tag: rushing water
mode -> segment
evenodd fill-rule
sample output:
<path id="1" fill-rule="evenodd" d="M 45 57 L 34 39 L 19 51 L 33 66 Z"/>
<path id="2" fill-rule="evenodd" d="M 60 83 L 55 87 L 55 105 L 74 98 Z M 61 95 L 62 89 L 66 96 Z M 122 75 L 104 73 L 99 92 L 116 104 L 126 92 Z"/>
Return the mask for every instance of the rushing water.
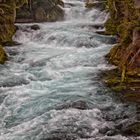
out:
<path id="1" fill-rule="evenodd" d="M 108 36 L 99 35 L 94 32 L 98 29 L 93 27 L 102 23 L 107 19 L 107 14 L 96 9 L 88 10 L 84 8 L 84 2 L 80 0 L 65 0 L 65 20 L 61 22 L 39 24 L 41 29 L 36 31 L 30 29 L 30 24 L 19 25 L 19 29 L 14 37 L 15 40 L 22 43 L 20 46 L 6 47 L 10 59 L 4 66 L 0 65 L 0 140 L 81 140 L 139 140 L 140 138 L 121 136 L 120 129 L 127 127 L 130 123 L 134 121 L 135 106 L 122 103 L 105 87 L 97 75 L 102 71 L 112 68 L 104 59 L 104 55 L 108 52 L 111 47 L 112 38 Z"/>

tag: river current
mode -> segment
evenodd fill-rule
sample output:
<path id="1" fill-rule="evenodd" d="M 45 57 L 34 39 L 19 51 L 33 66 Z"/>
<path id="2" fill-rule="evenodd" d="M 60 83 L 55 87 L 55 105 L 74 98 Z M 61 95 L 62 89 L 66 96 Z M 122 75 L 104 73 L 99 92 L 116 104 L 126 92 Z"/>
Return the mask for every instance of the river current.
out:
<path id="1" fill-rule="evenodd" d="M 105 12 L 95 8 L 86 10 L 84 1 L 80 0 L 65 0 L 65 20 L 57 22 L 39 23 L 40 30 L 33 30 L 29 27 L 33 24 L 18 24 L 19 29 L 12 38 L 22 44 L 18 46 L 7 47 L 5 48 L 9 56 L 9 60 L 4 65 L 0 65 L 0 140 L 140 140 L 140 137 L 124 136 L 122 135 L 120 130 L 124 128 L 124 129 L 135 120 L 136 109 L 134 104 L 122 103 L 118 97 L 117 97 L 104 85 L 99 77 L 100 72 L 114 68 L 114 66 L 109 65 L 106 61 L 104 57 L 109 51 L 113 42 L 113 37 L 96 34 L 96 30 L 102 30 L 102 26 L 109 15 Z"/>

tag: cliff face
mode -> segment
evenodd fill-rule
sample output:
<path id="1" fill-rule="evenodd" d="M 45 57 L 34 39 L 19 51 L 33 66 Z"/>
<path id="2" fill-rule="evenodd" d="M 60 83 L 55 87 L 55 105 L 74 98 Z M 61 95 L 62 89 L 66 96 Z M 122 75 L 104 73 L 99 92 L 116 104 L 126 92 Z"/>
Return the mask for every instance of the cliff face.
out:
<path id="1" fill-rule="evenodd" d="M 18 9 L 17 14 L 17 18 L 16 22 L 39 22 L 50 21 L 54 21 L 61 20 L 64 16 L 64 12 L 62 6 L 63 8 L 64 4 L 62 0 L 29 0 L 28 4 L 25 4 L 22 8 Z"/>
<path id="2" fill-rule="evenodd" d="M 0 63 L 4 63 L 4 62 L 7 58 L 6 54 L 2 46 L 3 44 L 7 42 L 11 42 L 12 41 L 12 37 L 15 32 L 15 28 L 14 24 L 16 12 L 16 8 L 21 6 L 27 1 L 25 0 L 18 0 L 20 1 L 16 0 L 15 1 L 13 0 L 1 0 L 0 3 Z"/>
<path id="3" fill-rule="evenodd" d="M 118 36 L 118 40 L 116 45 L 114 45 L 107 57 L 110 62 L 118 66 L 118 70 L 116 73 L 109 76 L 110 79 L 113 79 L 112 77 L 114 77 L 114 81 L 110 80 L 109 81 L 110 85 L 113 86 L 113 89 L 123 91 L 125 96 L 126 95 L 132 97 L 134 94 L 134 97 L 137 96 L 134 100 L 140 100 L 140 98 L 136 98 L 139 96 L 140 90 L 140 4 L 139 0 L 108 0 L 108 9 L 110 13 L 110 17 L 107 21 L 105 25 L 107 34 L 116 35 Z"/>

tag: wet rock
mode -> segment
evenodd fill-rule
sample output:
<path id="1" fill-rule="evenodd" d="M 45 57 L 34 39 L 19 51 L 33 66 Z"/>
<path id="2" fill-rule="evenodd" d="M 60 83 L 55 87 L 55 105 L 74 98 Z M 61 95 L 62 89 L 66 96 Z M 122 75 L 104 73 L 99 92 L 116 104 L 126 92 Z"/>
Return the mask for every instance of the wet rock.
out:
<path id="1" fill-rule="evenodd" d="M 7 95 L 0 95 L 0 104 L 2 104 L 4 100 Z"/>
<path id="2" fill-rule="evenodd" d="M 60 130 L 52 132 L 50 133 L 52 134 L 47 134 L 47 136 L 41 140 L 76 140 L 76 135 L 75 135 L 72 133 L 69 134 L 69 133 L 65 131 L 61 132 L 61 130 L 59 131 Z"/>
<path id="3" fill-rule="evenodd" d="M 40 139 L 43 140 L 63 140 L 60 138 L 54 137 L 55 138 L 50 138 Z"/>
<path id="4" fill-rule="evenodd" d="M 75 109 L 85 110 L 89 108 L 86 102 L 87 101 L 79 100 L 77 101 L 75 101 L 71 103 L 68 103 L 57 106 L 56 109 L 59 110 L 71 108 L 77 108 Z"/>
<path id="5" fill-rule="evenodd" d="M 106 134 L 109 130 L 109 128 L 108 127 L 104 127 L 100 129 L 99 132 L 99 133 L 104 134 Z"/>
<path id="6" fill-rule="evenodd" d="M 75 108 L 83 110 L 88 108 L 88 106 L 86 102 L 82 100 L 78 100 L 80 101 L 76 101 L 71 104 L 72 108 Z"/>
<path id="7" fill-rule="evenodd" d="M 125 127 L 121 130 L 122 134 L 127 135 L 140 135 L 140 122 L 135 122 Z"/>
<path id="8" fill-rule="evenodd" d="M 11 77 L 7 77 L 7 78 L 0 81 L 0 87 L 12 87 L 16 86 L 25 85 L 29 84 L 29 81 L 28 81 L 22 77 L 17 76 L 13 76 Z"/>
<path id="9" fill-rule="evenodd" d="M 15 41 L 8 41 L 2 44 L 5 46 L 17 46 L 22 44 Z"/>
<path id="10" fill-rule="evenodd" d="M 113 136 L 117 133 L 116 132 L 115 130 L 111 130 L 107 132 L 106 135 L 109 136 Z"/>
<path id="11" fill-rule="evenodd" d="M 31 5 L 32 5 L 30 8 L 28 4 L 26 4 L 21 8 L 17 10 L 17 17 L 16 22 L 20 23 L 24 23 L 39 22 L 51 21 L 55 21 L 63 19 L 64 15 L 64 11 L 62 7 L 64 7 L 64 2 L 61 0 L 45 0 L 37 1 L 39 0 L 34 0 Z"/>
<path id="12" fill-rule="evenodd" d="M 31 28 L 33 30 L 39 30 L 40 29 L 39 25 L 35 24 L 36 25 L 32 25 Z"/>
<path id="13" fill-rule="evenodd" d="M 85 6 L 87 8 L 94 8 L 92 7 L 97 8 L 101 9 L 99 10 L 104 10 L 105 9 L 106 1 L 99 1 L 87 0 Z"/>
<path id="14" fill-rule="evenodd" d="M 16 31 L 20 29 L 18 25 L 15 25 L 15 27 Z"/>

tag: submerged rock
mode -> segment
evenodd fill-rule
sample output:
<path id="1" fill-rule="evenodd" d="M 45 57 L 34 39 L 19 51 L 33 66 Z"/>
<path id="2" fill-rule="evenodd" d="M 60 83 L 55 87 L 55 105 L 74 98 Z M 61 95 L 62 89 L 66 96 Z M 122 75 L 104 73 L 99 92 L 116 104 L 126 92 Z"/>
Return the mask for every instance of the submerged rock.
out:
<path id="1" fill-rule="evenodd" d="M 7 60 L 7 56 L 2 46 L 0 44 L 0 64 L 5 64 L 3 63 Z"/>
<path id="2" fill-rule="evenodd" d="M 5 46 L 17 46 L 22 44 L 15 41 L 9 41 L 2 44 Z"/>
<path id="3" fill-rule="evenodd" d="M 69 103 L 63 104 L 56 107 L 57 110 L 59 110 L 71 108 L 77 108 L 75 109 L 85 110 L 89 108 L 87 103 L 85 102 L 87 101 L 79 100 L 77 101 L 76 101 Z"/>
<path id="4" fill-rule="evenodd" d="M 40 29 L 39 25 L 35 24 L 36 25 L 32 25 L 31 28 L 33 30 L 39 30 Z"/>

